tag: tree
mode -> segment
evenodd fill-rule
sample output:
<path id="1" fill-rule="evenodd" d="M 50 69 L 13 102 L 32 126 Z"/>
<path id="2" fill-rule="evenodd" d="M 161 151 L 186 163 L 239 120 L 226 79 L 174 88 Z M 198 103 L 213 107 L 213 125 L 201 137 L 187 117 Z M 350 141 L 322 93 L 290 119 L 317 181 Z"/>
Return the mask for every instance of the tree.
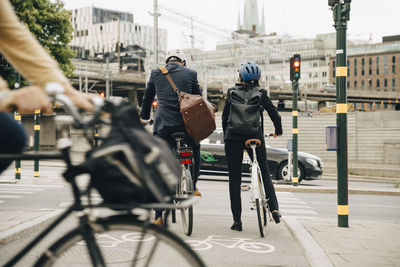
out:
<path id="1" fill-rule="evenodd" d="M 73 29 L 70 20 L 71 16 L 71 12 L 64 9 L 64 3 L 59 0 L 52 1 L 48 0 L 10 0 L 10 1 L 20 21 L 23 22 L 36 37 L 41 45 L 47 50 L 58 63 L 66 76 L 69 77 L 73 76 L 74 67 L 71 61 L 74 53 L 68 46 L 72 38 L 72 33 Z M 9 69 L 4 62 L 0 64 L 1 72 L 5 73 L 7 80 L 12 83 L 13 78 L 8 75 Z"/>

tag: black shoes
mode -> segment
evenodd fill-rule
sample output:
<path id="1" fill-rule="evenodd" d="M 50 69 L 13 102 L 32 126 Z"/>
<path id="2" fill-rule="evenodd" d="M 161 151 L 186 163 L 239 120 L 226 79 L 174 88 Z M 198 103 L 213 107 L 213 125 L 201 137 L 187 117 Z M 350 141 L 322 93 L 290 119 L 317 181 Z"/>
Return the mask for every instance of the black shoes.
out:
<path id="1" fill-rule="evenodd" d="M 272 213 L 272 216 L 276 224 L 279 224 L 280 223 L 280 219 L 281 215 L 279 211 L 278 210 L 274 210 Z"/>
<path id="2" fill-rule="evenodd" d="M 242 231 L 242 223 L 240 222 L 234 222 L 232 226 L 231 227 L 232 230 L 241 231 Z"/>

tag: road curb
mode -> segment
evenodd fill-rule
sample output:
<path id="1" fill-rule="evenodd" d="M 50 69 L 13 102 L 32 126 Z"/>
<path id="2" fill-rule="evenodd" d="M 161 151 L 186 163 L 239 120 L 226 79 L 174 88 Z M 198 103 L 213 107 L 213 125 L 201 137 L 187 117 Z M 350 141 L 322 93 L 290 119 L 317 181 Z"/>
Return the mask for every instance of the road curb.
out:
<path id="1" fill-rule="evenodd" d="M 274 183 L 275 191 L 284 192 L 293 192 L 316 193 L 329 193 L 336 194 L 338 189 L 332 187 L 308 186 L 301 184 L 297 186 L 278 184 Z M 350 188 L 348 190 L 348 194 L 360 194 L 377 195 L 400 196 L 400 190 L 383 190 L 377 189 L 373 190 L 369 189 L 358 189 Z M 225 182 L 229 182 L 229 180 L 225 178 L 215 179 L 217 178 L 209 178 L 204 176 L 198 179 L 201 181 L 206 181 Z M 241 183 L 249 183 L 248 180 L 243 179 Z"/>
<path id="2" fill-rule="evenodd" d="M 35 219 L 10 228 L 4 231 L 0 232 L 0 245 L 13 241 L 17 239 L 21 236 L 25 234 L 29 233 L 46 223 L 51 223 L 54 218 L 59 215 L 64 211 L 60 209 L 58 209 L 47 213 L 47 214 Z"/>
<path id="3" fill-rule="evenodd" d="M 287 192 L 296 192 L 317 193 L 337 193 L 337 189 L 335 188 L 314 188 L 298 187 L 300 186 L 294 187 L 282 187 L 278 185 L 275 185 L 275 189 L 276 191 Z M 348 189 L 348 194 L 356 194 L 381 195 L 400 196 L 400 191 L 379 190 L 361 189 Z"/>
<path id="4" fill-rule="evenodd" d="M 303 248 L 307 259 L 312 267 L 318 267 L 322 266 L 327 267 L 332 267 L 334 266 L 325 252 L 319 244 L 314 239 L 308 231 L 300 224 L 296 218 L 292 217 L 281 217 L 289 230 L 293 235 L 299 242 Z"/>

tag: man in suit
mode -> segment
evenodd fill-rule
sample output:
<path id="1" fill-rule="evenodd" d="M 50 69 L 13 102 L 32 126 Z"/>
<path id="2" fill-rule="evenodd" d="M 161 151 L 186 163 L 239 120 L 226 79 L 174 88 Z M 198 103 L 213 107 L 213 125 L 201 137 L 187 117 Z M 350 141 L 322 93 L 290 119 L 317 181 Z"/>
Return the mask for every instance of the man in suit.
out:
<path id="1" fill-rule="evenodd" d="M 177 93 L 173 89 L 164 74 L 163 74 L 159 68 L 152 70 L 143 98 L 142 108 L 140 116 L 143 123 L 146 123 L 150 118 L 151 105 L 155 96 L 157 96 L 158 104 L 156 112 L 154 116 L 154 123 L 153 134 L 163 139 L 169 144 L 172 149 L 175 145 L 175 140 L 171 139 L 171 134 L 175 132 L 186 132 L 180 111 L 178 97 Z M 165 61 L 166 65 L 165 67 L 179 90 L 187 93 L 201 95 L 201 91 L 198 83 L 196 71 L 190 69 L 186 67 L 186 58 L 182 50 L 174 49 L 167 52 Z M 185 140 L 188 146 L 192 147 L 194 155 L 194 169 L 193 173 L 194 191 L 194 196 L 202 196 L 196 187 L 197 179 L 199 174 L 200 154 L 200 145 L 195 142 L 189 135 Z M 162 211 L 156 211 L 154 224 L 162 224 Z"/>

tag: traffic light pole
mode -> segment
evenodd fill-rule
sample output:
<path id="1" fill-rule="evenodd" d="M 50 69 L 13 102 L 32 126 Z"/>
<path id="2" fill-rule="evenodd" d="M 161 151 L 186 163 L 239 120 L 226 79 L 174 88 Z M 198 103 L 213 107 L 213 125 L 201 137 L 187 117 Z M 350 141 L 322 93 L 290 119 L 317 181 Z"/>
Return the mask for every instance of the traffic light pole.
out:
<path id="1" fill-rule="evenodd" d="M 293 98 L 292 109 L 292 137 L 293 155 L 292 159 L 293 165 L 292 185 L 297 187 L 298 183 L 298 131 L 298 109 L 297 105 L 298 99 L 298 80 L 296 79 L 292 81 Z M 291 162 L 288 163 L 291 164 Z"/>
<path id="2" fill-rule="evenodd" d="M 337 96 L 336 101 L 337 124 L 338 128 L 338 139 L 337 162 L 337 170 L 338 178 L 337 182 L 338 202 L 337 208 L 338 218 L 338 227 L 349 227 L 348 220 L 349 213 L 348 202 L 348 172 L 347 129 L 347 105 L 346 82 L 347 75 L 346 58 L 346 38 L 347 22 L 349 19 L 350 5 L 350 1 L 343 1 L 346 3 L 338 3 L 332 7 L 333 13 L 333 17 L 335 22 L 334 26 L 336 30 L 336 81 L 336 92 Z"/>

